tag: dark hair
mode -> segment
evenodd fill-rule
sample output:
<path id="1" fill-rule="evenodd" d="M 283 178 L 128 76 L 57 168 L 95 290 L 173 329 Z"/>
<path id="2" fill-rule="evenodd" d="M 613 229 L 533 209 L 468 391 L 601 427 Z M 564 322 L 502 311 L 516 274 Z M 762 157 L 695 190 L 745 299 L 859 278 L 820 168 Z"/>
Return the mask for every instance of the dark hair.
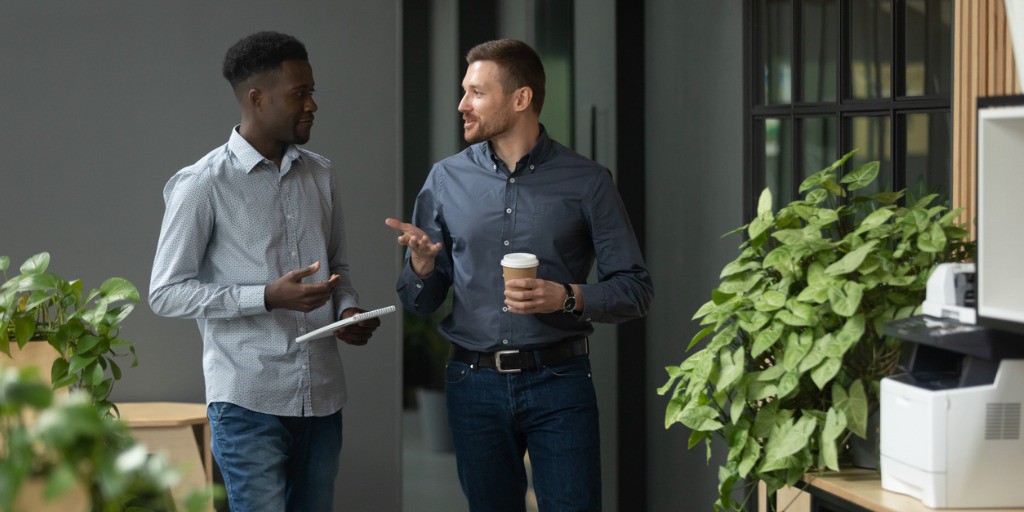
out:
<path id="1" fill-rule="evenodd" d="M 224 59 L 222 73 L 234 89 L 251 77 L 264 72 L 281 68 L 282 62 L 289 60 L 309 61 L 305 46 L 297 39 L 288 35 L 271 31 L 265 31 L 252 34 L 241 39 L 228 49 Z"/>
<path id="2" fill-rule="evenodd" d="M 478 61 L 493 61 L 502 69 L 503 73 L 501 83 L 504 93 L 508 94 L 521 87 L 527 86 L 533 90 L 532 106 L 534 111 L 539 115 L 543 105 L 545 94 L 545 74 L 543 65 L 537 53 L 528 45 L 522 41 L 511 39 L 500 39 L 482 43 L 472 48 L 466 55 L 467 63 L 471 64 Z"/>

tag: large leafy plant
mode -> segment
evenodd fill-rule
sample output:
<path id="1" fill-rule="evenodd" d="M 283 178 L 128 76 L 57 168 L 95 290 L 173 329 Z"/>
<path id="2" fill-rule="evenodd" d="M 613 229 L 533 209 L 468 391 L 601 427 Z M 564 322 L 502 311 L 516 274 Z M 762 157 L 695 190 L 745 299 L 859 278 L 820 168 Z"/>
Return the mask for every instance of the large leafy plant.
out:
<path id="1" fill-rule="evenodd" d="M 126 424 L 103 414 L 89 396 L 80 391 L 72 391 L 65 400 L 54 401 L 54 392 L 39 379 L 37 368 L 0 368 L 0 511 L 12 511 L 19 501 L 39 501 L 39 497 L 19 496 L 30 492 L 27 483 L 34 479 L 43 481 L 41 498 L 49 500 L 64 496 L 76 488 L 80 490 L 82 505 L 78 510 L 109 511 L 172 511 L 181 506 L 184 510 L 199 511 L 208 507 L 211 489 L 193 491 L 179 504 L 173 501 L 169 490 L 179 481 L 180 472 L 169 465 L 162 455 L 150 456 L 144 446 L 135 443 Z"/>
<path id="2" fill-rule="evenodd" d="M 20 268 L 20 273 L 8 279 L 9 257 L 0 255 L 0 270 L 5 280 L 0 287 L 0 352 L 11 355 L 10 345 L 13 341 L 22 349 L 29 340 L 44 340 L 60 352 L 49 370 L 54 389 L 65 387 L 86 391 L 105 415 L 117 407 L 108 399 L 114 383 L 123 373 L 113 357 L 131 355 L 133 367 L 138 363 L 133 343 L 119 337 L 120 326 L 140 299 L 137 289 L 127 280 L 116 277 L 108 279 L 98 288 L 84 294 L 81 280 L 69 281 L 47 272 L 51 256 L 44 252 L 29 258 Z"/>
<path id="3" fill-rule="evenodd" d="M 839 172 L 852 153 L 806 179 L 799 188 L 804 197 L 773 212 L 771 193 L 766 189 L 760 197 L 756 219 L 732 232 L 746 234 L 739 257 L 725 266 L 710 300 L 693 315 L 705 327 L 694 336 L 687 350 L 707 342 L 678 366 L 668 366 L 669 380 L 658 392 L 671 395 L 666 412 L 666 428 L 678 422 L 691 429 L 689 447 L 705 442 L 710 461 L 712 437 L 719 436 L 729 445 L 725 464 L 719 468 L 719 497 L 715 509 L 743 509 L 732 494 L 741 481 L 752 490 L 757 480 L 764 481 L 770 494 L 784 485 L 792 485 L 811 468 L 838 470 L 842 451 L 851 434 L 865 438 L 869 414 L 877 408 L 880 379 L 896 371 L 900 342 L 882 334 L 884 323 L 916 314 L 923 300 L 928 276 L 938 263 L 955 257 L 968 233 L 954 222 L 958 212 L 936 204 L 936 195 L 926 196 L 905 207 L 898 204 L 904 192 L 884 192 L 858 197 L 851 193 L 869 186 L 878 175 L 878 161 L 865 164 L 839 178 Z"/>

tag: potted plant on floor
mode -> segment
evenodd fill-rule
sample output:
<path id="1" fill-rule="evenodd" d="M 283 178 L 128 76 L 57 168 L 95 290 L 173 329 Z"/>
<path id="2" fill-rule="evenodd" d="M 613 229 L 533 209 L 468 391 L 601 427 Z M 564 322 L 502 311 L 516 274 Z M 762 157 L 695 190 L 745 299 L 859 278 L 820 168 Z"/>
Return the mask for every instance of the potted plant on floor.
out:
<path id="1" fill-rule="evenodd" d="M 116 413 L 116 407 L 109 399 L 114 382 L 122 377 L 121 369 L 114 357 L 131 355 L 133 367 L 138 364 L 134 344 L 120 337 L 120 326 L 140 299 L 137 289 L 126 279 L 115 277 L 108 279 L 99 287 L 84 295 L 82 280 L 67 280 L 47 272 L 51 256 L 45 252 L 31 257 L 21 266 L 18 274 L 8 278 L 10 259 L 0 255 L 0 271 L 4 279 L 0 289 L 0 352 L 12 356 L 12 344 L 22 351 L 32 340 L 42 340 L 55 350 L 48 366 L 43 369 L 50 377 L 54 389 L 66 387 L 86 391 L 104 414 Z"/>
<path id="2" fill-rule="evenodd" d="M 437 330 L 437 326 L 450 310 L 450 294 L 444 305 L 430 315 L 420 316 L 405 310 L 403 319 L 404 337 L 404 369 L 405 385 L 411 387 L 415 393 L 415 400 L 419 415 L 421 429 L 426 447 L 433 451 L 453 451 L 450 430 L 448 426 L 445 392 L 445 373 L 450 344 Z"/>
<path id="3" fill-rule="evenodd" d="M 694 316 L 705 327 L 692 338 L 688 351 L 710 336 L 710 340 L 677 366 L 668 366 L 669 381 L 658 391 L 671 397 L 666 410 L 666 428 L 678 422 L 692 430 L 689 447 L 705 442 L 710 460 L 712 437 L 719 436 L 729 445 L 726 463 L 719 468 L 719 497 L 715 509 L 743 509 L 733 497 L 734 486 L 744 479 L 752 492 L 758 480 L 765 482 L 769 495 L 785 485 L 793 485 L 811 468 L 839 469 L 840 456 L 851 436 L 868 437 L 868 418 L 878 406 L 879 380 L 897 370 L 900 342 L 881 333 L 884 323 L 916 314 L 924 298 L 928 275 L 939 262 L 959 259 L 964 253 L 966 231 L 954 222 L 959 212 L 935 203 L 936 195 L 928 195 L 904 207 L 897 204 L 904 192 L 883 192 L 860 198 L 852 193 L 869 185 L 878 176 L 879 162 L 866 163 L 841 177 L 838 173 L 852 152 L 801 183 L 803 197 L 773 212 L 771 193 L 766 189 L 760 197 L 755 220 L 731 233 L 745 233 L 740 255 L 721 271 L 721 283 Z"/>

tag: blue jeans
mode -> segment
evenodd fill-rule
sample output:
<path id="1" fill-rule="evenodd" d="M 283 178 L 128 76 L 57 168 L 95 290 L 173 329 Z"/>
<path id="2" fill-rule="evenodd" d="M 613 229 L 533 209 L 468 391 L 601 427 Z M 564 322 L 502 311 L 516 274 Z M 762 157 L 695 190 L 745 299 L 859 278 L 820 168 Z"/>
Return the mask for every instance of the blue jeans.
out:
<path id="1" fill-rule="evenodd" d="M 230 508 L 234 512 L 265 511 L 332 511 L 334 485 L 339 466 L 339 459 L 342 440 L 342 411 L 323 417 L 285 417 L 258 413 L 230 403 L 214 402 L 207 407 L 210 422 L 212 452 L 223 476 Z"/>
<path id="2" fill-rule="evenodd" d="M 590 360 L 584 354 L 556 366 L 515 374 L 503 374 L 491 369 L 449 360 L 446 372 L 446 397 L 460 482 L 472 512 L 524 512 L 527 480 L 523 458 L 525 451 L 529 450 L 534 486 L 540 511 L 601 511 L 600 444 L 596 396 L 591 378 Z"/>

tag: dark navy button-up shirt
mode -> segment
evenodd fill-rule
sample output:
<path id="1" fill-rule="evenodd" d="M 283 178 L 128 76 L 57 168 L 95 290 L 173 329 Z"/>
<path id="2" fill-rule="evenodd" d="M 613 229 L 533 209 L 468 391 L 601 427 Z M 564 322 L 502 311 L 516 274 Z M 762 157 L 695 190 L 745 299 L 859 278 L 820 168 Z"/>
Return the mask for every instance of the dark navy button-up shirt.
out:
<path id="1" fill-rule="evenodd" d="M 453 288 L 452 310 L 439 327 L 445 338 L 467 349 L 486 352 L 515 348 L 532 348 L 593 333 L 591 322 L 617 323 L 646 315 L 653 295 L 653 286 L 621 199 L 608 170 L 550 139 L 542 128 L 538 142 L 511 173 L 493 153 L 489 142 L 482 142 L 435 164 L 416 200 L 412 223 L 425 231 L 432 241 L 443 243 L 433 273 L 422 279 L 412 270 L 408 254 L 396 288 L 405 308 L 419 314 L 431 313 L 443 303 L 449 288 Z M 529 252 L 539 257 L 538 278 L 561 283 L 579 284 L 585 308 L 579 316 L 561 312 L 527 315 L 510 313 L 504 305 L 504 283 L 500 261 L 505 253 Z M 596 260 L 598 283 L 585 284 Z"/>

